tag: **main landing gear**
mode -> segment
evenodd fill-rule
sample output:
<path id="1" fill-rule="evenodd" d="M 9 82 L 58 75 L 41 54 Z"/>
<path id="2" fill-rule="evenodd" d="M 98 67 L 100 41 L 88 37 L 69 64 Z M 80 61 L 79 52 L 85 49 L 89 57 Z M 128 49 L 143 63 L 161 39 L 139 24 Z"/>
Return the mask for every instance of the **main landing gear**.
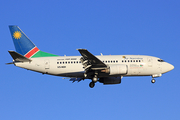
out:
<path id="1" fill-rule="evenodd" d="M 92 88 L 96 85 L 95 84 L 98 80 L 97 74 L 93 76 L 95 77 L 92 78 L 92 82 L 90 82 L 89 87 Z"/>
<path id="2" fill-rule="evenodd" d="M 92 88 L 96 85 L 95 84 L 92 80 L 92 82 L 90 82 L 89 87 Z"/>

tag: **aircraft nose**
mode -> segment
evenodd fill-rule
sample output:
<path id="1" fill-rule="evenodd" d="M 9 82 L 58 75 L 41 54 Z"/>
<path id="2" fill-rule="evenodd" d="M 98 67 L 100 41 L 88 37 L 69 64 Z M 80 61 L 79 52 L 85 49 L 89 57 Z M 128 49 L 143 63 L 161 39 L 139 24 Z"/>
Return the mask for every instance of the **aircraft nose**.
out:
<path id="1" fill-rule="evenodd" d="M 174 66 L 171 64 L 169 64 L 169 67 L 170 71 L 174 69 Z"/>
<path id="2" fill-rule="evenodd" d="M 170 71 L 174 69 L 174 66 L 171 64 L 169 63 L 168 62 L 166 67 L 168 68 L 165 70 Z"/>

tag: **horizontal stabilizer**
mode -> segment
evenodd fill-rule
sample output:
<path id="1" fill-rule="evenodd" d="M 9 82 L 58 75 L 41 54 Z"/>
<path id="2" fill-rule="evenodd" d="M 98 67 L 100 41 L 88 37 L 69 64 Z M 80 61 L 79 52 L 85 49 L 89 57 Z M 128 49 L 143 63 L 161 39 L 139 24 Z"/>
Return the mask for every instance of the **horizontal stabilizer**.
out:
<path id="1" fill-rule="evenodd" d="M 14 62 L 9 62 L 11 63 L 6 63 L 6 65 L 14 64 Z"/>
<path id="2" fill-rule="evenodd" d="M 20 54 L 14 51 L 8 51 L 16 63 L 17 62 L 29 62 L 32 61 L 28 58 L 27 58 Z M 10 63 L 9 62 L 9 64 L 10 64 Z"/>

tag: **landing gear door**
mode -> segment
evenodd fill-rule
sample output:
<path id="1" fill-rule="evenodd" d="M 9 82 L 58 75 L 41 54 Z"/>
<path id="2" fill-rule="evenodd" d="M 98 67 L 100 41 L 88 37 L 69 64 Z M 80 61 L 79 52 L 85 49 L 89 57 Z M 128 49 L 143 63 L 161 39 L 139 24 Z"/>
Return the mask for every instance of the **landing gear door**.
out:
<path id="1" fill-rule="evenodd" d="M 45 65 L 45 73 L 48 73 L 49 67 L 50 69 L 50 64 L 49 60 L 46 60 L 44 61 Z"/>

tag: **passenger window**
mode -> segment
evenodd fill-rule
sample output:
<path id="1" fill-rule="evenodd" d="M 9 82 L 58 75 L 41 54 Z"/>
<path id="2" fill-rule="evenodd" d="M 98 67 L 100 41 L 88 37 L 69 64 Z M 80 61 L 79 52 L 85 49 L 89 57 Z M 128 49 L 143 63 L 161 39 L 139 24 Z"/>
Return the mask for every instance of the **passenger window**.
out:
<path id="1" fill-rule="evenodd" d="M 116 63 L 118 63 L 118 60 L 116 60 Z"/>
<path id="2" fill-rule="evenodd" d="M 141 62 L 141 60 L 138 61 Z"/>
<path id="3" fill-rule="evenodd" d="M 135 61 L 138 62 L 138 60 Z"/>
<path id="4" fill-rule="evenodd" d="M 59 64 L 59 62 L 56 63 Z"/>
<path id="5" fill-rule="evenodd" d="M 124 62 L 123 59 L 122 62 Z"/>

